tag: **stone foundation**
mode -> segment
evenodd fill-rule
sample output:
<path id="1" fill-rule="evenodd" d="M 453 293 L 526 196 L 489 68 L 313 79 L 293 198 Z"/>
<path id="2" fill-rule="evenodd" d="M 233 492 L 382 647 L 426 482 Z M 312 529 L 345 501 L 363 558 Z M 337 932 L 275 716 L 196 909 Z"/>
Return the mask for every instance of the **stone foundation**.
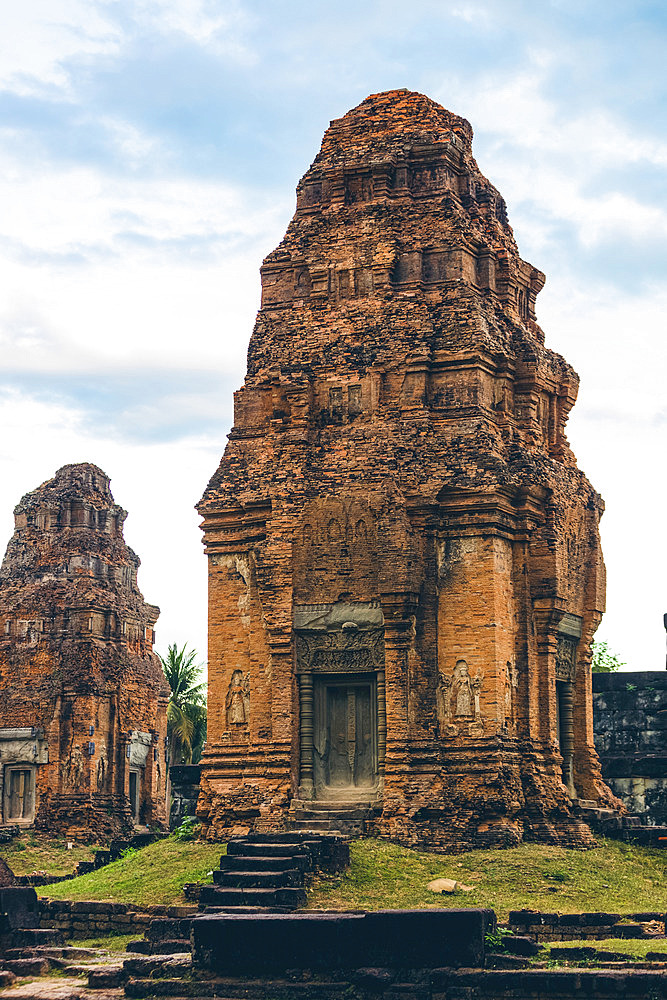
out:
<path id="1" fill-rule="evenodd" d="M 639 816 L 644 824 L 655 826 L 667 826 L 667 671 L 623 672 L 593 675 L 593 705 L 596 748 L 599 752 L 604 779 L 630 812 Z"/>

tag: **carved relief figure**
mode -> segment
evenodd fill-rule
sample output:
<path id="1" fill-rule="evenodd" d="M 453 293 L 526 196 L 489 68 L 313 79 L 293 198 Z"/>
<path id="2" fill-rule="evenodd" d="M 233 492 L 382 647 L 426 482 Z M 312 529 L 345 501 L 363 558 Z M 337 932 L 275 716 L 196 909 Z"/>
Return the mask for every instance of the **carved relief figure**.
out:
<path id="1" fill-rule="evenodd" d="M 75 789 L 79 787 L 83 778 L 84 764 L 83 756 L 78 746 L 73 748 L 66 760 L 61 763 L 61 774 L 63 779 L 66 784 Z"/>
<path id="2" fill-rule="evenodd" d="M 518 683 L 517 673 L 514 664 L 508 661 L 506 665 L 505 684 L 505 719 L 506 725 L 514 727 L 515 722 L 515 694 Z"/>
<path id="3" fill-rule="evenodd" d="M 249 674 L 245 674 L 239 669 L 235 669 L 232 675 L 226 699 L 226 708 L 227 724 L 232 725 L 241 725 L 247 723 L 249 711 Z"/>
<path id="4" fill-rule="evenodd" d="M 451 702 L 450 697 L 451 679 L 440 673 L 438 679 L 436 690 L 436 707 L 439 735 L 442 736 L 446 733 L 446 727 L 451 723 Z"/>
<path id="5" fill-rule="evenodd" d="M 456 664 L 453 680 L 453 691 L 455 703 L 455 715 L 459 717 L 473 716 L 473 706 L 474 702 L 472 681 L 469 674 L 467 662 L 464 660 L 459 660 Z"/>
<path id="6" fill-rule="evenodd" d="M 106 748 L 102 746 L 96 769 L 96 787 L 99 792 L 103 791 L 106 779 L 107 771 L 107 763 Z"/>

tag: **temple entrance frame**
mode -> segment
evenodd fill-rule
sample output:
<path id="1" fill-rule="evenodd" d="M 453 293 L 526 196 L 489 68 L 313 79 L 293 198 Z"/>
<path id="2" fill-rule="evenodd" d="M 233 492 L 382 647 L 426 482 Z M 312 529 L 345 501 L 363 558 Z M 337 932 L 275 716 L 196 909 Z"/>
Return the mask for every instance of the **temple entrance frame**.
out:
<path id="1" fill-rule="evenodd" d="M 577 649 L 582 633 L 582 618 L 567 612 L 561 620 L 558 631 L 555 674 L 558 742 L 563 762 L 563 781 L 571 798 L 575 799 L 577 795 L 574 778 L 574 754 L 575 742 L 574 719 L 574 705 L 575 681 L 577 662 Z"/>
<path id="2" fill-rule="evenodd" d="M 295 616 L 296 669 L 299 685 L 299 799 L 306 800 L 343 796 L 347 799 L 376 800 L 382 796 L 387 725 L 386 714 L 384 658 L 384 633 L 381 610 L 373 606 L 371 614 L 366 606 L 318 606 L 299 609 Z M 350 782 L 335 789 L 327 785 L 321 761 L 328 754 L 326 729 L 331 723 L 328 714 L 327 699 L 336 701 L 336 689 L 345 690 L 348 701 L 345 717 L 345 752 L 355 759 L 349 765 Z M 371 757 L 363 765 L 366 771 L 371 768 L 372 779 L 355 785 L 355 769 L 359 766 L 356 759 L 363 740 L 357 732 L 357 721 L 364 719 L 370 730 L 365 738 L 369 743 Z M 356 689 L 370 692 L 369 709 L 361 708 L 351 693 Z"/>

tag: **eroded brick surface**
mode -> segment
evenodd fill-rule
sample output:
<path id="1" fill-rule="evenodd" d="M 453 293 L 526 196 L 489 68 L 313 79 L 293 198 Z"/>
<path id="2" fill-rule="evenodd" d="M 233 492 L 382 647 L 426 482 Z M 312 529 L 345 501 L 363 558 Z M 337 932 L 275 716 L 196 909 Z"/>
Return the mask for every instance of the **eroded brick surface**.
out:
<path id="1" fill-rule="evenodd" d="M 580 846 L 590 842 L 589 830 L 572 818 L 570 797 L 563 783 L 557 703 L 568 683 L 573 706 L 571 795 L 619 807 L 601 780 L 591 720 L 590 641 L 603 612 L 605 580 L 597 526 L 604 504 L 578 469 L 565 435 L 566 418 L 576 399 L 579 378 L 563 358 L 546 348 L 534 307 L 545 276 L 519 256 L 501 195 L 481 174 L 472 155 L 471 125 L 421 94 L 395 91 L 372 96 L 328 128 L 319 153 L 297 188 L 297 210 L 284 239 L 262 266 L 262 304 L 249 347 L 246 381 L 235 397 L 235 422 L 223 458 L 200 504 L 209 563 L 209 725 L 198 812 L 210 837 L 235 828 L 281 828 L 292 797 L 366 799 L 375 810 L 367 828 L 409 844 L 454 849 L 481 844 L 515 844 L 524 837 Z M 328 684 L 339 684 L 341 711 L 336 710 Z M 358 683 L 369 683 L 373 702 L 370 712 Z"/>
<path id="2" fill-rule="evenodd" d="M 165 748 L 167 687 L 152 645 L 159 608 L 145 603 L 137 585 L 138 558 L 122 538 L 126 513 L 113 501 L 107 476 L 93 464 L 78 464 L 60 468 L 55 477 L 24 497 L 15 509 L 16 527 L 0 570 L 0 769 L 4 822 L 31 822 L 29 803 L 24 804 L 25 817 L 15 815 L 21 809 L 20 794 L 31 795 L 26 782 L 34 781 L 34 825 L 77 835 L 96 833 L 105 837 L 131 828 L 130 771 L 137 772 L 140 823 L 163 823 L 165 819 Z M 23 791 L 16 785 L 12 796 L 11 771 L 26 771 Z"/>

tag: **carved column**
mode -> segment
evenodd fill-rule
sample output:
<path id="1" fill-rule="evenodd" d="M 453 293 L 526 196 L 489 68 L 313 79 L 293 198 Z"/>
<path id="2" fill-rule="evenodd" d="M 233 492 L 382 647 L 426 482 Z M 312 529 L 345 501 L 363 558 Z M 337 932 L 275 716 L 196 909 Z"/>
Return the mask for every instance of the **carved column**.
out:
<path id="1" fill-rule="evenodd" d="M 314 797 L 313 766 L 314 744 L 314 716 L 313 677 L 312 673 L 302 673 L 299 677 L 300 711 L 300 773 L 299 798 L 309 800 Z"/>
<path id="2" fill-rule="evenodd" d="M 378 777 L 381 791 L 384 780 L 387 731 L 386 706 L 385 673 L 384 669 L 377 671 L 377 744 L 378 766 Z"/>
<path id="3" fill-rule="evenodd" d="M 563 764 L 563 781 L 572 799 L 577 797 L 574 779 L 574 750 L 575 746 L 574 711 L 577 648 L 582 629 L 582 619 L 567 612 L 562 618 L 559 627 L 555 673 L 558 696 L 559 720 L 559 741 Z"/>
<path id="4" fill-rule="evenodd" d="M 387 734 L 387 755 L 390 772 L 399 773 L 407 766 L 409 729 L 408 710 L 408 653 L 414 637 L 414 626 L 418 595 L 408 592 L 382 593 L 381 599 L 384 616 L 385 666 L 387 715 L 391 723 L 390 730 Z"/>
<path id="5" fill-rule="evenodd" d="M 574 686 L 572 682 L 558 682 L 559 695 L 560 743 L 561 754 L 563 758 L 563 780 L 571 797 L 576 798 L 573 770 L 574 742 L 574 726 L 573 717 L 574 695 Z"/>

